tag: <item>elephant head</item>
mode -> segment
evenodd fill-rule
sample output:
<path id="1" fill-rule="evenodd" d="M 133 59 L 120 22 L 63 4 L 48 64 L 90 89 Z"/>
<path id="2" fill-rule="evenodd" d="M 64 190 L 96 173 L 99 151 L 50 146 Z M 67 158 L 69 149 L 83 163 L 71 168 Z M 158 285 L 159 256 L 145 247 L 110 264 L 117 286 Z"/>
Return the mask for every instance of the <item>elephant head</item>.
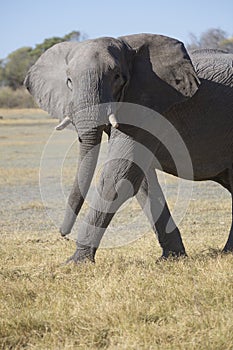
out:
<path id="1" fill-rule="evenodd" d="M 34 97 L 39 106 L 61 121 L 57 128 L 61 129 L 72 122 L 78 133 L 80 144 L 79 163 L 77 174 L 69 198 L 65 218 L 61 230 L 62 235 L 68 234 L 71 230 L 77 215 L 80 210 L 92 179 L 98 156 L 102 133 L 109 121 L 113 126 L 118 127 L 112 102 L 125 101 L 140 104 L 154 109 L 159 112 L 164 112 L 173 105 L 193 96 L 197 89 L 199 82 L 189 57 L 182 43 L 177 40 L 158 35 L 140 34 L 115 39 L 111 38 L 102 38 L 84 41 L 80 43 L 66 42 L 55 45 L 43 54 L 29 71 L 25 80 L 26 87 Z"/>

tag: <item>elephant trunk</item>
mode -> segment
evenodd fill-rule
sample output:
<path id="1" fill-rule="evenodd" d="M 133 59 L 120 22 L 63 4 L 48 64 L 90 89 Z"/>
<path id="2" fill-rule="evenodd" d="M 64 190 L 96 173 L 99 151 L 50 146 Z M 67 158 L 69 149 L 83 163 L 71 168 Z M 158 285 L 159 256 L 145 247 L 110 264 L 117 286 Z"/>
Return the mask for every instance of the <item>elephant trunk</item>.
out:
<path id="1" fill-rule="evenodd" d="M 91 183 L 96 166 L 97 161 L 99 152 L 101 139 L 104 127 L 102 126 L 87 127 L 87 124 L 83 129 L 79 122 L 77 126 L 79 137 L 80 145 L 79 152 L 78 167 L 73 186 L 71 192 L 69 196 L 65 214 L 64 220 L 60 229 L 61 235 L 64 236 L 70 233 L 73 226 L 75 222 L 77 216 L 82 206 L 87 193 Z"/>

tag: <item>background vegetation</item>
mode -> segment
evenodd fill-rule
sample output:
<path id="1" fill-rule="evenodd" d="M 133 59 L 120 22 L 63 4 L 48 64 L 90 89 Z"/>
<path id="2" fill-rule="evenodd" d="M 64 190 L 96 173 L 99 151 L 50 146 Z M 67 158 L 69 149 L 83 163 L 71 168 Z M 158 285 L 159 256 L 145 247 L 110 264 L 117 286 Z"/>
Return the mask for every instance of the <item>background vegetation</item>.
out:
<path id="1" fill-rule="evenodd" d="M 190 41 L 187 45 L 188 50 L 191 51 L 191 50 L 207 48 L 218 49 L 233 53 L 233 37 L 229 37 L 226 32 L 221 29 L 217 28 L 211 28 L 213 29 L 209 29 L 201 34 L 199 38 L 194 34 L 192 32 L 190 35 Z"/>
<path id="2" fill-rule="evenodd" d="M 35 62 L 43 52 L 55 44 L 65 41 L 81 41 L 87 37 L 78 31 L 72 31 L 71 33 L 67 34 L 63 37 L 54 37 L 46 39 L 41 44 L 37 44 L 34 48 L 30 47 L 22 47 L 11 53 L 10 53 L 6 59 L 0 59 L 0 108 L 10 108 L 14 107 L 21 108 L 35 107 L 35 103 L 23 87 L 23 82 L 28 70 Z M 229 52 L 233 52 L 233 37 L 229 37 L 227 33 L 223 30 L 214 28 L 215 29 L 210 29 L 203 33 L 199 38 L 192 34 L 190 36 L 190 41 L 187 45 L 188 49 L 191 50 L 201 48 L 212 48 L 224 50 Z"/>

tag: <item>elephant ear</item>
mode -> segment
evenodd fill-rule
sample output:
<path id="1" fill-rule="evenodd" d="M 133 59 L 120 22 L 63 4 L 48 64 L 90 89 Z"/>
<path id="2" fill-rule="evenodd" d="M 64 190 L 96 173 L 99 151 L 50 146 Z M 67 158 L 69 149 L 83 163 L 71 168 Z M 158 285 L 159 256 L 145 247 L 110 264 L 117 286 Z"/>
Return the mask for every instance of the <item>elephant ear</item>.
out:
<path id="1" fill-rule="evenodd" d="M 131 88 L 133 90 L 128 92 L 128 98 L 132 100 L 136 84 L 138 92 L 137 100 L 139 99 L 141 103 L 162 112 L 166 110 L 174 104 L 181 102 L 193 96 L 196 92 L 200 83 L 189 56 L 182 42 L 165 36 L 149 34 L 137 34 L 120 38 L 128 43 L 135 52 L 133 64 L 133 68 L 131 73 L 132 77 Z"/>
<path id="2" fill-rule="evenodd" d="M 72 59 L 74 51 L 78 44 L 73 42 L 64 42 L 55 45 L 46 51 L 41 56 L 30 69 L 25 79 L 24 84 L 35 100 L 38 105 L 49 113 L 52 117 L 62 119 L 67 115 L 69 115 L 69 109 L 72 93 L 67 86 L 67 70 L 69 62 Z"/>

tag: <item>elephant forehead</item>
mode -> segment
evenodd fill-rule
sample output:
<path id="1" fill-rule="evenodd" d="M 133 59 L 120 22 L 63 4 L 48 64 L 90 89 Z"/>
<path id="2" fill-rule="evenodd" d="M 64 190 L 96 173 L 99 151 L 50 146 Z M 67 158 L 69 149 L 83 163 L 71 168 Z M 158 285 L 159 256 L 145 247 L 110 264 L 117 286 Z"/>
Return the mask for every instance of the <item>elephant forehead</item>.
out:
<path id="1" fill-rule="evenodd" d="M 122 45 L 120 41 L 116 39 L 112 38 L 98 38 L 100 39 L 90 40 L 81 43 L 81 45 L 77 46 L 72 61 L 74 60 L 79 63 L 83 62 L 83 64 L 90 65 L 94 66 L 99 64 L 100 65 L 104 63 L 108 63 L 110 65 L 114 64 L 116 59 L 118 59 L 122 52 Z"/>
<path id="2" fill-rule="evenodd" d="M 106 51 L 107 52 L 93 51 L 83 51 L 81 54 L 75 57 L 71 60 L 69 65 L 66 71 L 72 73 L 72 71 L 76 73 L 78 72 L 82 73 L 89 72 L 101 73 L 110 70 L 108 69 L 113 69 L 118 63 L 118 59 L 112 56 Z"/>

